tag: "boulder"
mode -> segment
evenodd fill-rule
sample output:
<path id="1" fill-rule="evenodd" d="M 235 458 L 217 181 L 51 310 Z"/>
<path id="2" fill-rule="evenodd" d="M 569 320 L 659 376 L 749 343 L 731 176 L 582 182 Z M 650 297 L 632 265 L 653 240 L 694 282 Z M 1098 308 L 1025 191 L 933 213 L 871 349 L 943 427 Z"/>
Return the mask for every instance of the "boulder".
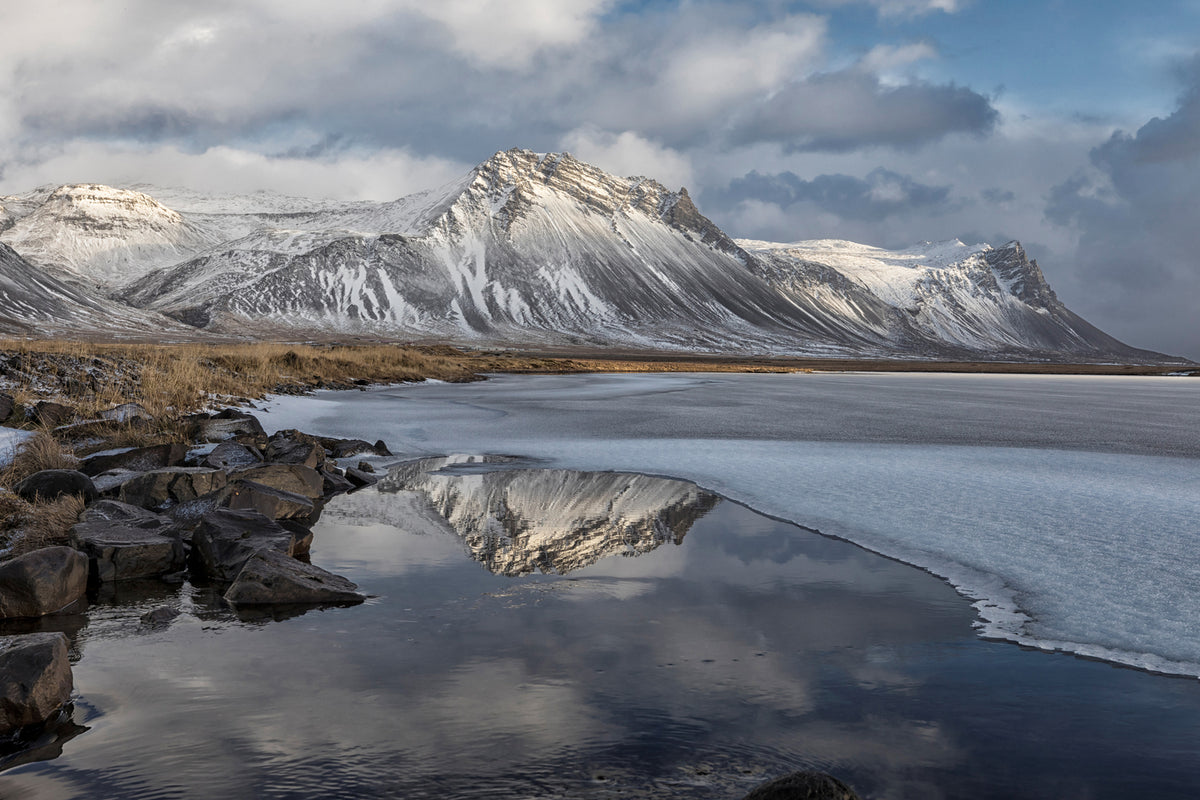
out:
<path id="1" fill-rule="evenodd" d="M 163 510 L 181 502 L 194 500 L 226 485 L 228 478 L 224 470 L 190 467 L 170 467 L 144 473 L 123 483 L 120 488 L 119 499 L 123 502 L 150 509 Z"/>
<path id="2" fill-rule="evenodd" d="M 257 552 L 248 560 L 223 597 L 234 606 L 259 605 L 355 604 L 363 602 L 366 597 L 357 591 L 357 586 L 345 578 L 274 551 Z"/>
<path id="3" fill-rule="evenodd" d="M 50 427 L 62 425 L 70 421 L 76 414 L 75 409 L 69 406 L 48 401 L 39 401 L 30 411 L 28 415 L 30 420 L 35 424 Z"/>
<path id="4" fill-rule="evenodd" d="M 124 519 L 105 519 L 93 517 L 77 524 L 72 529 L 72 544 L 89 558 L 90 572 L 100 582 L 118 581 L 161 576 L 182 571 L 187 566 L 183 544 L 170 519 L 154 516 L 140 518 L 130 515 Z M 117 508 L 113 515 L 120 516 L 126 513 Z"/>
<path id="5" fill-rule="evenodd" d="M 251 415 L 228 409 L 213 417 L 198 420 L 198 437 L 201 441 L 210 442 L 220 442 L 240 436 L 245 436 L 254 438 L 265 437 L 265 431 L 257 419 Z"/>
<path id="6" fill-rule="evenodd" d="M 799 771 L 761 785 L 745 796 L 744 800 L 859 800 L 858 795 L 848 786 L 836 778 L 825 773 L 813 771 Z"/>
<path id="7" fill-rule="evenodd" d="M 71 669 L 68 657 L 68 639 L 62 632 L 28 634 L 14 637 L 0 637 L 0 735 L 7 736 L 26 726 L 39 724 L 47 720 L 69 702 L 73 684 Z"/>
<path id="8" fill-rule="evenodd" d="M 355 488 L 355 485 L 338 473 L 328 469 L 319 470 L 323 480 L 323 491 L 326 496 L 350 491 Z"/>
<path id="9" fill-rule="evenodd" d="M 356 488 L 373 485 L 379 481 L 378 477 L 358 469 L 352 468 L 348 468 L 345 472 L 345 476 L 348 481 L 354 484 Z"/>
<path id="10" fill-rule="evenodd" d="M 88 573 L 88 560 L 85 555 L 69 547 L 57 546 L 36 550 L 0 564 L 0 618 L 33 617 L 76 611 L 85 601 Z"/>
<path id="11" fill-rule="evenodd" d="M 113 500 L 105 499 L 96 502 L 88 506 L 81 516 L 80 521 L 85 522 L 107 521 L 115 522 L 143 523 L 162 520 L 163 518 L 153 512 L 141 507 Z"/>
<path id="12" fill-rule="evenodd" d="M 144 473 L 131 470 L 125 470 L 115 469 L 92 476 L 93 484 L 100 496 L 118 496 L 121 485 Z"/>
<path id="13" fill-rule="evenodd" d="M 330 451 L 333 458 L 338 459 L 367 454 L 382 456 L 389 456 L 393 455 L 381 439 L 373 445 L 361 439 L 327 439 L 322 441 Z"/>
<path id="14" fill-rule="evenodd" d="M 230 470 L 257 465 L 263 463 L 263 457 L 254 449 L 232 441 L 227 441 L 219 444 L 202 460 L 202 465 L 211 468 Z"/>
<path id="15" fill-rule="evenodd" d="M 308 497 L 268 486 L 250 480 L 238 480 L 221 490 L 224 496 L 219 505 L 238 510 L 248 509 L 257 511 L 273 520 L 298 518 L 311 516 L 314 510 L 314 503 Z"/>
<path id="16" fill-rule="evenodd" d="M 114 408 L 99 412 L 99 417 L 105 420 L 124 424 L 136 421 L 153 422 L 154 418 L 144 407 L 137 403 L 129 402 L 114 407 Z"/>
<path id="17" fill-rule="evenodd" d="M 290 557 L 295 553 L 295 535 L 257 511 L 247 510 L 218 509 L 202 515 L 192 537 L 193 564 L 206 576 L 216 581 L 233 581 L 248 559 L 257 552 L 266 550 L 279 552 Z"/>
<path id="18" fill-rule="evenodd" d="M 187 448 L 178 442 L 145 447 L 106 451 L 94 454 L 84 460 L 81 471 L 90 476 L 95 476 L 108 471 L 117 469 L 143 472 L 176 466 L 182 463 L 187 453 Z"/>
<path id="19" fill-rule="evenodd" d="M 36 498 L 47 501 L 57 499 L 65 495 L 79 495 L 87 502 L 96 499 L 98 492 L 90 477 L 83 473 L 75 470 L 52 469 L 37 472 L 18 483 L 14 488 L 14 492 L 26 500 L 32 501 Z"/>
<path id="20" fill-rule="evenodd" d="M 10 419 L 15 409 L 15 401 L 13 397 L 4 393 L 0 393 L 0 423 L 5 423 Z"/>
<path id="21" fill-rule="evenodd" d="M 361 472 L 374 475 L 375 471 L 374 467 L 368 462 L 364 461 L 360 461 L 358 465 L 357 464 L 357 469 Z"/>
<path id="22" fill-rule="evenodd" d="M 140 621 L 149 626 L 165 626 L 180 616 L 182 612 L 178 609 L 168 606 L 160 606 L 140 616 Z"/>
<path id="23" fill-rule="evenodd" d="M 324 496 L 324 482 L 322 476 L 312 468 L 297 464 L 264 464 L 264 465 L 237 470 L 230 474 L 230 480 L 247 480 L 287 492 L 301 495 L 315 501 Z"/>
<path id="24" fill-rule="evenodd" d="M 309 441 L 275 434 L 268 442 L 265 452 L 267 462 L 286 464 L 297 464 L 316 469 L 322 466 L 326 458 L 324 448 L 314 441 Z"/>

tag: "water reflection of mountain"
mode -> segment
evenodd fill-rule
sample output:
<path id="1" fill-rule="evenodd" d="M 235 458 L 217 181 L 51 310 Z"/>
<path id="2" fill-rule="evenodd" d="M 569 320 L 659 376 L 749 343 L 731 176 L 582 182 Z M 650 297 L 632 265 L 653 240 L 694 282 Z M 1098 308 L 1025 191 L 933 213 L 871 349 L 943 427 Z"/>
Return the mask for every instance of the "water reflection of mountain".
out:
<path id="1" fill-rule="evenodd" d="M 612 555 L 637 556 L 668 542 L 679 544 L 693 524 L 718 503 L 720 498 L 688 482 L 631 474 L 543 469 L 514 469 L 462 472 L 464 465 L 479 461 L 463 455 L 410 462 L 393 468 L 379 486 L 382 492 L 411 491 L 423 493 L 463 540 L 474 558 L 496 574 L 515 576 L 535 572 L 567 574 Z"/>

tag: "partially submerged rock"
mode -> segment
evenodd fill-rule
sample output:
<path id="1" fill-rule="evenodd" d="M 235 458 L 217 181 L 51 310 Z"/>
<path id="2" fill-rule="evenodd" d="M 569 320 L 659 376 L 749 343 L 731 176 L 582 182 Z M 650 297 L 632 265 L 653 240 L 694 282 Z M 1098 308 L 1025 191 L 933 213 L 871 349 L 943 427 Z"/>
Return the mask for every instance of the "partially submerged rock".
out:
<path id="1" fill-rule="evenodd" d="M 799 771 L 761 785 L 749 793 L 743 800 L 859 800 L 858 795 L 849 787 L 841 781 L 826 773 L 813 771 Z"/>
<path id="2" fill-rule="evenodd" d="M 314 438 L 293 430 L 278 432 L 270 437 L 264 452 L 267 461 L 285 464 L 298 464 L 318 470 L 326 461 L 325 448 Z"/>
<path id="3" fill-rule="evenodd" d="M 118 581 L 161 576 L 182 571 L 186 565 L 183 543 L 171 520 L 153 515 L 148 518 L 106 519 L 93 518 L 77 524 L 72 528 L 72 544 L 88 556 L 91 574 L 100 582 Z"/>
<path id="4" fill-rule="evenodd" d="M 150 509 L 164 510 L 178 503 L 194 500 L 226 485 L 229 479 L 224 471 L 217 469 L 190 467 L 171 467 L 142 473 L 121 485 L 119 499 L 124 502 Z"/>
<path id="5" fill-rule="evenodd" d="M 290 557 L 295 553 L 295 535 L 261 513 L 250 510 L 219 509 L 202 515 L 192 538 L 193 563 L 201 573 L 212 580 L 228 582 L 234 580 L 249 558 L 259 551 L 276 551 Z"/>
<path id="6" fill-rule="evenodd" d="M 315 510 L 314 502 L 307 497 L 248 480 L 237 480 L 222 490 L 223 498 L 219 505 L 233 509 L 243 509 L 254 510 L 273 520 L 311 517 Z"/>
<path id="7" fill-rule="evenodd" d="M 14 492 L 26 500 L 33 501 L 39 498 L 46 501 L 54 500 L 66 495 L 77 495 L 89 502 L 98 496 L 97 490 L 90 477 L 80 471 L 60 469 L 38 471 L 23 480 L 14 487 Z"/>
<path id="8" fill-rule="evenodd" d="M 264 465 L 237 470 L 230 473 L 230 480 L 246 480 L 287 492 L 301 495 L 314 501 L 324 497 L 324 479 L 315 469 L 298 464 L 264 464 Z"/>
<path id="9" fill-rule="evenodd" d="M 57 546 L 37 550 L 0 564 L 0 618 L 35 617 L 75 611 L 85 602 L 88 574 L 88 560 L 85 555 L 69 547 Z"/>
<path id="10" fill-rule="evenodd" d="M 68 657 L 68 639 L 62 632 L 36 633 L 13 637 L 0 637 L 0 736 L 9 736 L 21 728 L 45 722 L 69 702 L 73 684 L 72 675 Z"/>
<path id="11" fill-rule="evenodd" d="M 359 488 L 372 485 L 378 482 L 379 478 L 377 476 L 355 468 L 349 468 L 345 470 L 345 478 L 355 486 L 355 488 Z"/>
<path id="12" fill-rule="evenodd" d="M 274 551 L 261 551 L 250 557 L 224 596 L 227 601 L 236 606 L 257 605 L 347 604 L 363 602 L 365 598 L 348 579 Z"/>

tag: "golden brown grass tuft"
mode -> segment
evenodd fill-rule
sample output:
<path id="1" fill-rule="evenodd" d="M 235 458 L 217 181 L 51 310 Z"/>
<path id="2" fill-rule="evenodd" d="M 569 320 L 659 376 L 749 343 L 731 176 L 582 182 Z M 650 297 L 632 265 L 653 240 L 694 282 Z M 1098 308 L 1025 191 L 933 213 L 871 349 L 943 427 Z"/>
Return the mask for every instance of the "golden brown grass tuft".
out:
<path id="1" fill-rule="evenodd" d="M 69 544 L 71 528 L 77 523 L 85 507 L 83 500 L 77 496 L 65 496 L 53 501 L 29 503 L 9 493 L 1 493 L 0 498 L 0 546 L 7 550 L 6 557 L 14 557 L 41 548 Z"/>
<path id="2" fill-rule="evenodd" d="M 18 445 L 11 463 L 0 470 L 0 487 L 11 488 L 27 477 L 39 471 L 50 469 L 76 469 L 79 463 L 78 459 L 67 450 L 62 443 L 49 433 L 40 432 Z"/>

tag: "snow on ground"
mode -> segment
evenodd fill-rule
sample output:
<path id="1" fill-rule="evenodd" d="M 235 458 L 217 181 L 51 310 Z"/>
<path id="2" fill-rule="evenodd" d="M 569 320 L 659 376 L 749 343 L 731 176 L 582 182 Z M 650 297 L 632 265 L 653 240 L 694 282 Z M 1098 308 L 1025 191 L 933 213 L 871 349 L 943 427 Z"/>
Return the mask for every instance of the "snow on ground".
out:
<path id="1" fill-rule="evenodd" d="M 417 386 L 274 400 L 262 420 L 269 429 L 292 427 L 333 435 L 383 438 L 397 453 L 492 452 L 542 457 L 557 467 L 637 471 L 687 479 L 765 512 L 840 537 L 939 574 L 976 602 L 982 634 L 1050 650 L 1063 650 L 1157 671 L 1200 676 L 1200 563 L 1195 559 L 1195 519 L 1200 519 L 1200 441 L 1188 422 L 1200 407 L 1200 386 L 1167 379 L 1112 379 L 994 376 L 846 375 L 741 376 L 627 375 L 506 377 L 472 385 Z M 1165 458 L 1169 441 L 1181 446 Z"/>

